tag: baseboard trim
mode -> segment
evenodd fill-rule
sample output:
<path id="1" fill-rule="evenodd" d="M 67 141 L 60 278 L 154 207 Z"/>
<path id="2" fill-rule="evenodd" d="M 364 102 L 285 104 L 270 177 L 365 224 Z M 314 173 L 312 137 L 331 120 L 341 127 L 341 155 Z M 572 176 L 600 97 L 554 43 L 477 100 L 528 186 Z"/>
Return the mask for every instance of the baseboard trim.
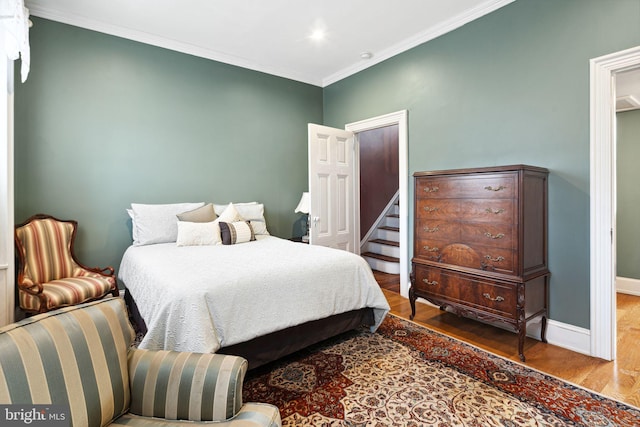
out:
<path id="1" fill-rule="evenodd" d="M 616 277 L 616 292 L 633 295 L 636 296 L 640 296 L 640 280 L 631 278 L 621 277 Z"/>
<path id="2" fill-rule="evenodd" d="M 560 347 L 583 354 L 590 355 L 590 345 L 591 335 L 589 330 L 572 325 L 548 319 L 546 337 L 548 343 Z M 527 336 L 535 339 L 540 340 L 541 326 L 541 318 L 537 318 L 527 323 Z"/>
<path id="3" fill-rule="evenodd" d="M 572 325 L 553 320 L 547 319 L 547 325 L 546 338 L 548 343 L 572 351 L 590 356 L 591 354 L 591 334 L 590 330 Z M 530 320 L 527 324 L 527 336 L 540 341 L 541 327 L 541 317 Z M 416 301 L 436 307 L 438 307 L 421 298 Z M 509 329 L 499 324 L 491 324 L 494 326 L 508 330 Z"/>
<path id="4" fill-rule="evenodd" d="M 590 330 L 572 325 L 552 320 L 547 320 L 547 343 L 586 355 L 591 355 L 591 334 Z"/>

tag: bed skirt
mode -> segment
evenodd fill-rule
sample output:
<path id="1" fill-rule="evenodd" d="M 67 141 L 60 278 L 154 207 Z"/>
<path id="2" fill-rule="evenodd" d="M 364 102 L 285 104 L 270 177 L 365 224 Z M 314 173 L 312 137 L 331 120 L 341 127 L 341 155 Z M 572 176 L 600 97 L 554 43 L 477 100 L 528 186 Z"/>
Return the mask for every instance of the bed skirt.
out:
<path id="1" fill-rule="evenodd" d="M 248 360 L 250 370 L 332 337 L 363 326 L 371 326 L 375 324 L 373 308 L 362 308 L 362 309 L 350 311 L 329 317 L 308 322 L 252 339 L 248 341 L 221 348 L 218 352 L 224 354 L 241 356 Z M 146 333 L 147 329 L 146 325 L 138 310 L 137 306 L 130 293 L 125 291 L 124 298 L 129 311 L 130 319 L 138 332 Z"/>

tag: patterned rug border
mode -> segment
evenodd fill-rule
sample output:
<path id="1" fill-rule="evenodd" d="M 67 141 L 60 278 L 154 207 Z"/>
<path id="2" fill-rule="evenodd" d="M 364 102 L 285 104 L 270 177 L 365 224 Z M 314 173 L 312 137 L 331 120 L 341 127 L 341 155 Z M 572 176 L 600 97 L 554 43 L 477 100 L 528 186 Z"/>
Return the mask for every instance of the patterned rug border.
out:
<path id="1" fill-rule="evenodd" d="M 546 381 L 559 383 L 573 388 L 579 391 L 604 405 L 609 402 L 619 410 L 634 413 L 640 420 L 640 408 L 634 406 L 619 400 L 550 374 L 522 363 L 497 354 L 430 328 L 429 327 L 393 314 L 388 312 L 387 316 L 395 319 L 400 323 L 405 323 L 426 331 L 455 346 L 461 347 L 485 357 L 488 361 L 497 365 L 511 365 L 536 373 Z M 515 397 L 522 402 L 539 408 L 543 410 L 549 410 L 549 408 L 532 398 L 513 391 L 505 387 L 501 387 L 499 381 L 493 381 L 483 377 L 472 371 L 469 367 L 451 363 L 445 357 L 438 357 L 421 350 L 420 347 L 384 332 L 384 322 L 376 333 L 381 333 L 386 337 L 395 341 L 408 348 L 420 351 L 420 357 L 425 361 L 437 362 L 458 372 Z M 570 422 L 576 422 L 576 420 L 563 415 Z M 620 424 L 624 425 L 640 425 L 640 424 Z M 597 420 L 591 420 L 597 425 Z M 498 359 L 499 363 L 491 359 Z"/>
<path id="2" fill-rule="evenodd" d="M 526 364 L 520 361 L 511 359 L 462 340 L 448 335 L 442 332 L 432 329 L 427 326 L 391 313 L 387 313 L 387 316 L 393 317 L 402 321 L 410 323 L 418 327 L 423 328 L 446 339 L 453 340 L 461 344 L 472 348 L 478 351 L 486 353 L 493 357 L 501 359 L 505 362 L 514 364 L 536 372 L 542 375 L 567 384 L 584 391 L 598 396 L 604 399 L 610 400 L 621 405 L 640 412 L 640 408 L 616 398 L 609 396 L 597 391 L 588 388 L 573 382 L 546 372 Z M 442 362 L 451 368 L 468 375 L 468 372 L 458 369 L 456 366 Z M 407 343 L 401 343 L 402 345 L 409 346 Z M 474 376 L 475 379 L 482 380 Z M 490 381 L 488 384 L 493 385 Z"/>
<path id="3" fill-rule="evenodd" d="M 479 413 L 484 421 L 498 419 L 504 426 L 529 425 L 525 420 L 538 420 L 535 425 L 556 426 L 640 426 L 640 410 L 631 405 L 479 347 L 399 316 L 388 314 L 376 332 L 361 328 L 329 339 L 249 372 L 245 383 L 246 401 L 264 401 L 280 407 L 284 425 L 329 425 L 333 426 L 368 425 L 365 420 L 378 416 L 377 407 L 386 408 L 380 415 L 387 421 L 412 411 L 425 409 L 424 402 L 446 403 L 448 398 L 456 399 L 454 414 L 448 411 L 428 419 L 450 419 L 460 416 L 459 420 L 470 420 L 468 413 L 455 411 L 460 402 L 477 402 L 486 412 Z M 353 357 L 371 345 L 390 350 L 380 339 L 407 350 L 405 355 L 428 366 L 441 366 L 497 393 L 503 393 L 526 407 L 509 406 L 507 418 L 500 418 L 499 406 L 486 406 L 494 399 L 503 400 L 491 392 L 473 397 L 463 385 L 443 372 L 443 379 L 452 381 L 452 395 L 427 386 L 424 391 L 437 393 L 423 401 L 418 399 L 422 392 L 409 392 L 405 397 L 412 402 L 408 407 L 398 406 L 397 393 L 409 390 L 402 384 L 418 371 L 401 378 L 397 377 L 397 369 L 392 376 L 400 387 L 390 394 L 395 399 L 388 401 L 376 382 L 366 382 L 367 374 L 379 379 L 386 377 L 382 371 L 388 362 L 382 357 L 380 365 L 363 360 L 362 369 L 352 370 L 356 361 Z M 411 412 L 424 421 L 425 412 Z M 527 406 L 540 412 L 536 415 L 525 410 Z M 433 424 L 412 423 L 411 425 L 437 425 Z M 407 362 L 404 358 L 395 368 Z M 351 372 L 346 377 L 341 369 Z M 393 413 L 384 411 L 402 408 Z M 472 420 L 469 426 L 480 425 Z M 370 394 L 360 394 L 368 388 Z"/>

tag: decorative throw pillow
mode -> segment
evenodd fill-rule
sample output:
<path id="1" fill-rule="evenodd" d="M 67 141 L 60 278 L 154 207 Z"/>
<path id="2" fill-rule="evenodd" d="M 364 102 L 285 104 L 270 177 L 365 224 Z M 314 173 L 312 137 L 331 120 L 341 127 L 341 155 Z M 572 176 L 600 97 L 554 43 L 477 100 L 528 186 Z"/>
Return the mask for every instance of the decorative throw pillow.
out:
<path id="1" fill-rule="evenodd" d="M 214 221 L 218 217 L 214 211 L 213 204 L 209 203 L 199 208 L 178 214 L 177 217 L 179 221 L 182 221 L 198 223 L 206 223 Z"/>
<path id="2" fill-rule="evenodd" d="M 222 245 L 231 245 L 239 243 L 243 243 L 256 240 L 254 232 L 250 222 L 248 221 L 239 221 L 231 223 L 221 222 L 219 223 L 222 241 Z"/>
<path id="3" fill-rule="evenodd" d="M 133 234 L 136 238 L 132 243 L 137 246 L 159 243 L 176 242 L 177 236 L 177 224 L 176 215 L 188 211 L 204 206 L 204 202 L 197 203 L 157 204 L 142 204 L 132 203 L 131 208 L 133 212 L 133 223 L 135 227 Z"/>
<path id="4" fill-rule="evenodd" d="M 240 221 L 244 221 L 244 219 L 238 212 L 233 203 L 230 203 L 227 207 L 214 222 L 216 225 L 216 231 L 215 229 L 216 237 L 216 243 L 222 243 L 220 223 L 224 222 L 227 223 L 232 223 Z"/>
<path id="5" fill-rule="evenodd" d="M 197 222 L 177 221 L 178 233 L 176 243 L 177 246 L 190 246 L 213 245 L 219 242 L 218 235 L 218 226 L 216 221 L 206 222 Z"/>
<path id="6" fill-rule="evenodd" d="M 243 219 L 251 221 L 255 235 L 269 235 L 266 225 L 266 221 L 264 217 L 264 204 L 256 202 L 250 202 L 236 203 L 234 202 L 233 204 Z M 219 216 L 229 205 L 214 204 L 214 210 Z"/>

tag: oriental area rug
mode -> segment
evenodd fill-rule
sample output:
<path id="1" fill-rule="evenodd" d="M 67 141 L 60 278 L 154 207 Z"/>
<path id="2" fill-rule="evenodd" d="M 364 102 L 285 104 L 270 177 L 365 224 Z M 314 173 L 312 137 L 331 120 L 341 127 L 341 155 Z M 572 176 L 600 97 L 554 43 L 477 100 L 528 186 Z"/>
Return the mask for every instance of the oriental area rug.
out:
<path id="1" fill-rule="evenodd" d="M 512 427 L 519 426 L 640 426 L 640 410 L 610 399 L 492 354 L 389 314 L 377 332 L 359 331 L 345 334 L 271 364 L 249 372 L 245 380 L 243 396 L 244 401 L 269 402 L 279 407 L 284 426 L 436 426 L 440 427 L 469 426 L 477 427 L 494 426 Z"/>

